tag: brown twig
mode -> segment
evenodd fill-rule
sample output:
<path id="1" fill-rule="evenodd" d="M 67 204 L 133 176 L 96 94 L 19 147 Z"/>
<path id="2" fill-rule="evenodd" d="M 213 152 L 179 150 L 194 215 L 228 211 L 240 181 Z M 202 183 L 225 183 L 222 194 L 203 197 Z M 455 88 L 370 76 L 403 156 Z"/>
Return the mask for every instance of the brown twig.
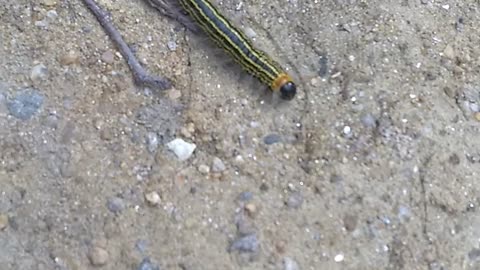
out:
<path id="1" fill-rule="evenodd" d="M 109 18 L 108 14 L 93 0 L 83 0 L 84 3 L 94 15 L 101 25 L 117 47 L 124 58 L 125 58 L 130 69 L 133 74 L 134 78 L 136 84 L 155 88 L 161 90 L 165 90 L 171 88 L 171 82 L 166 78 L 152 75 L 142 67 L 131 49 L 124 40 L 119 32 Z"/>

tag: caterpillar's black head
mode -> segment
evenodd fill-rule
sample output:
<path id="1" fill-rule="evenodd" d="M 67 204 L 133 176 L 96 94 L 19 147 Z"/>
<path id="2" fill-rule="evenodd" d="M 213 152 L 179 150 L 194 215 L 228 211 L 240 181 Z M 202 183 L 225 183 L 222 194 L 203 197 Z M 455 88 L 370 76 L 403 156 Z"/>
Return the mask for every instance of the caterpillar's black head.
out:
<path id="1" fill-rule="evenodd" d="M 296 94 L 297 91 L 295 83 L 291 82 L 293 81 L 289 81 L 287 82 L 281 86 L 280 91 L 281 98 L 285 100 L 292 100 Z"/>

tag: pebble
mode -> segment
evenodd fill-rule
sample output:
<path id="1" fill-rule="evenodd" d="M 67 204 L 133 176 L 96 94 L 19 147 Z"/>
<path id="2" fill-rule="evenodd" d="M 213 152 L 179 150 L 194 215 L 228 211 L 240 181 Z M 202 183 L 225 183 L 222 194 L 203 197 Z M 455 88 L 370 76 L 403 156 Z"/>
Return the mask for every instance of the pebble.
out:
<path id="1" fill-rule="evenodd" d="M 300 208 L 304 201 L 303 195 L 299 192 L 294 192 L 290 194 L 287 201 L 287 205 L 289 208 L 293 208 L 295 209 Z"/>
<path id="2" fill-rule="evenodd" d="M 168 143 L 167 144 L 167 148 L 173 152 L 174 152 L 177 157 L 180 161 L 184 161 L 191 157 L 191 156 L 196 148 L 196 145 L 191 143 L 185 142 L 184 140 L 177 138 Z"/>
<path id="3" fill-rule="evenodd" d="M 50 21 L 54 21 L 58 16 L 58 13 L 54 10 L 49 10 L 48 12 L 47 10 L 46 16 Z"/>
<path id="4" fill-rule="evenodd" d="M 455 51 L 452 45 L 450 44 L 448 44 L 445 48 L 443 52 L 444 56 L 449 59 L 453 59 L 452 60 L 455 58 Z"/>
<path id="5" fill-rule="evenodd" d="M 55 0 L 43 0 L 42 3 L 43 5 L 51 7 L 51 6 L 55 6 L 57 3 L 57 1 Z"/>
<path id="6" fill-rule="evenodd" d="M 5 229 L 8 225 L 9 219 L 8 221 L 8 216 L 4 214 L 0 214 L 0 231 Z"/>
<path id="7" fill-rule="evenodd" d="M 253 199 L 253 193 L 248 191 L 243 191 L 245 192 L 241 192 L 238 196 L 238 200 L 246 202 L 247 201 L 249 201 Z"/>
<path id="8" fill-rule="evenodd" d="M 103 53 L 101 57 L 102 61 L 108 64 L 112 64 L 114 61 L 114 53 L 112 51 L 108 50 Z"/>
<path id="9" fill-rule="evenodd" d="M 39 64 L 35 66 L 31 69 L 30 79 L 34 82 L 41 81 L 47 79 L 48 74 L 48 70 L 46 66 L 42 64 Z"/>
<path id="10" fill-rule="evenodd" d="M 277 134 L 270 134 L 266 136 L 265 136 L 263 140 L 265 144 L 270 145 L 277 143 L 281 141 L 281 136 Z"/>
<path id="11" fill-rule="evenodd" d="M 198 171 L 201 173 L 206 175 L 207 174 L 210 172 L 210 167 L 204 164 L 201 164 L 200 166 L 199 164 Z"/>
<path id="12" fill-rule="evenodd" d="M 14 98 L 14 99 L 7 103 L 7 107 L 11 115 L 22 120 L 27 120 L 31 118 L 39 109 L 43 103 L 44 97 L 38 90 L 32 89 L 26 89 L 19 92 Z"/>
<path id="13" fill-rule="evenodd" d="M 222 172 L 226 169 L 226 167 L 222 160 L 220 158 L 216 157 L 214 157 L 212 164 L 212 171 L 217 173 Z"/>
<path id="14" fill-rule="evenodd" d="M 118 197 L 112 197 L 114 198 L 110 198 L 107 202 L 107 208 L 112 212 L 116 214 L 122 211 L 125 207 L 125 203 L 123 199 Z"/>
<path id="15" fill-rule="evenodd" d="M 66 54 L 61 56 L 59 60 L 61 65 L 69 65 L 78 64 L 80 59 L 80 58 L 79 54 L 75 51 L 71 50 L 73 51 L 70 51 Z"/>
<path id="16" fill-rule="evenodd" d="M 231 245 L 229 248 L 229 252 L 233 251 L 248 252 L 257 252 L 259 248 L 259 241 L 256 234 L 254 233 L 236 239 Z"/>
<path id="17" fill-rule="evenodd" d="M 300 269 L 297 262 L 291 258 L 287 257 L 286 256 L 283 260 L 284 270 L 298 270 Z"/>
<path id="18" fill-rule="evenodd" d="M 167 42 L 167 46 L 170 51 L 175 51 L 177 48 L 177 44 L 175 40 L 171 40 Z"/>
<path id="19" fill-rule="evenodd" d="M 377 124 L 377 122 L 375 118 L 372 114 L 365 114 L 365 115 L 361 117 L 361 121 L 364 126 L 368 128 L 374 128 Z"/>
<path id="20" fill-rule="evenodd" d="M 159 142 L 157 134 L 154 132 L 149 132 L 146 134 L 146 138 L 147 150 L 151 153 L 155 153 L 158 148 L 160 142 Z"/>
<path id="21" fill-rule="evenodd" d="M 182 94 L 180 90 L 174 89 L 170 89 L 172 90 L 168 91 L 168 97 L 172 100 L 176 100 L 180 98 L 181 98 Z"/>
<path id="22" fill-rule="evenodd" d="M 343 219 L 344 226 L 346 230 L 351 232 L 351 231 L 355 230 L 356 227 L 358 222 L 358 216 L 351 214 L 346 214 Z"/>
<path id="23" fill-rule="evenodd" d="M 475 112 L 474 115 L 475 119 L 478 121 L 480 121 L 480 112 Z"/>
<path id="24" fill-rule="evenodd" d="M 480 249 L 474 248 L 473 249 L 469 251 L 468 255 L 469 259 L 473 261 L 477 261 L 480 257 Z"/>
<path id="25" fill-rule="evenodd" d="M 151 262 L 150 257 L 149 259 L 148 257 L 143 259 L 137 269 L 138 270 L 159 270 L 160 268 L 159 266 Z"/>
<path id="26" fill-rule="evenodd" d="M 145 198 L 148 203 L 152 206 L 156 206 L 156 205 L 160 204 L 161 200 L 161 199 L 158 193 L 154 191 L 145 194 Z"/>
<path id="27" fill-rule="evenodd" d="M 247 213 L 250 217 L 254 217 L 257 213 L 257 207 L 256 205 L 252 203 L 249 203 L 244 206 L 246 207 L 244 207 Z"/>
<path id="28" fill-rule="evenodd" d="M 246 27 L 245 30 L 245 35 L 248 37 L 253 39 L 254 38 L 257 36 L 256 32 L 251 28 L 250 27 Z"/>
<path id="29" fill-rule="evenodd" d="M 342 262 L 344 259 L 344 255 L 340 253 L 341 254 L 337 254 L 334 258 L 334 261 L 337 262 Z"/>
<path id="30" fill-rule="evenodd" d="M 107 251 L 104 249 L 100 247 L 92 247 L 89 251 L 87 256 L 88 256 L 89 259 L 91 264 L 94 266 L 101 266 L 106 265 L 109 259 L 109 255 Z"/>

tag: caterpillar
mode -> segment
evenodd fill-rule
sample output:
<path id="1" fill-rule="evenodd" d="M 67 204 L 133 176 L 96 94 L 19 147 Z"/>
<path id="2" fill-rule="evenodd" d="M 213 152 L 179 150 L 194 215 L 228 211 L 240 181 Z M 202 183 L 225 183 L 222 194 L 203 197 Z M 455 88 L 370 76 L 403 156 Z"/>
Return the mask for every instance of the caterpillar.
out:
<path id="1" fill-rule="evenodd" d="M 281 99 L 289 100 L 293 99 L 297 91 L 297 88 L 290 75 L 283 70 L 278 63 L 273 60 L 264 52 L 254 47 L 252 43 L 246 38 L 245 34 L 233 25 L 225 16 L 220 13 L 214 5 L 207 0 L 178 0 L 182 8 L 215 43 L 226 51 L 238 63 L 248 72 L 265 84 L 269 86 L 272 91 L 279 91 Z"/>

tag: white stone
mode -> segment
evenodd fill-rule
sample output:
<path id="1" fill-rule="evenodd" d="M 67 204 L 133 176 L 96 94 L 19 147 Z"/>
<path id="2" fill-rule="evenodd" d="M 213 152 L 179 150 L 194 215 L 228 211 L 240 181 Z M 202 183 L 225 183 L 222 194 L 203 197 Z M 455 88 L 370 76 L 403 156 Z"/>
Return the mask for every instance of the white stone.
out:
<path id="1" fill-rule="evenodd" d="M 196 145 L 192 143 L 185 142 L 184 140 L 178 138 L 173 140 L 166 145 L 168 149 L 175 153 L 175 154 L 180 161 L 184 161 L 188 159 L 193 153 L 196 148 Z"/>

